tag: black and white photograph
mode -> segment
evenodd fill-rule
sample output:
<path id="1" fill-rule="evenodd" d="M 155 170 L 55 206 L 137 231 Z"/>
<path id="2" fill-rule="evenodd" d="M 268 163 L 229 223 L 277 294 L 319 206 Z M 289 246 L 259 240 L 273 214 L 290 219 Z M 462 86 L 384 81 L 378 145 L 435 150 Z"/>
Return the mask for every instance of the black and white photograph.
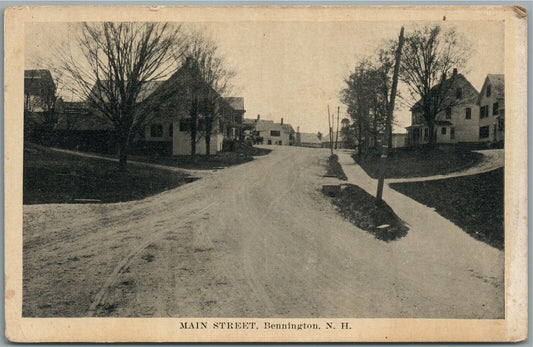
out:
<path id="1" fill-rule="evenodd" d="M 250 8 L 224 21 L 214 15 L 187 17 L 120 16 L 84 17 L 73 9 L 71 19 L 67 8 L 52 20 L 28 19 L 18 37 L 24 52 L 17 58 L 18 80 L 16 113 L 5 116 L 16 118 L 21 159 L 20 306 L 21 318 L 174 318 L 176 333 L 196 334 L 202 329 L 265 334 L 355 333 L 351 319 L 471 320 L 480 324 L 506 322 L 508 312 L 509 258 L 517 256 L 516 237 L 526 237 L 526 229 L 507 227 L 508 180 L 519 181 L 524 173 L 512 160 L 514 147 L 528 140 L 509 130 L 508 123 L 527 117 L 518 105 L 511 105 L 509 68 L 506 17 L 518 16 L 513 8 L 492 8 L 502 16 L 486 17 L 492 10 L 470 10 L 471 20 L 451 9 L 402 18 L 399 8 L 395 20 L 360 17 L 354 9 L 342 20 L 342 8 L 277 9 L 277 17 L 269 17 L 267 8 Z"/>

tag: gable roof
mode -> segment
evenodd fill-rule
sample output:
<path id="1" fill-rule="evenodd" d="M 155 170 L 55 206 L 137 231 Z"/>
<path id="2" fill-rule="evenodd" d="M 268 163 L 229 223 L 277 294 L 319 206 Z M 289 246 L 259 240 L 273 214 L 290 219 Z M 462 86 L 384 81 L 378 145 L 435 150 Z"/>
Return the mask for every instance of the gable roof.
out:
<path id="1" fill-rule="evenodd" d="M 319 140 L 317 134 L 315 133 L 300 133 L 300 142 L 303 143 L 313 143 L 320 144 L 321 142 L 321 140 Z"/>
<path id="2" fill-rule="evenodd" d="M 113 125 L 109 119 L 102 115 L 91 111 L 86 103 L 82 102 L 64 102 L 63 111 L 58 116 L 58 121 L 55 128 L 57 130 L 86 131 L 101 131 L 114 130 Z"/>
<path id="3" fill-rule="evenodd" d="M 256 131 L 262 131 L 277 130 L 292 133 L 290 132 L 295 132 L 293 128 L 290 124 L 286 123 L 282 124 L 280 123 L 276 123 L 275 124 L 273 120 L 264 120 L 260 119 L 262 120 L 257 120 L 255 127 Z"/>
<path id="4" fill-rule="evenodd" d="M 53 81 L 50 71 L 45 69 L 33 69 L 29 70 L 25 70 L 24 73 L 24 78 L 27 79 L 48 79 L 52 81 Z"/>
<path id="5" fill-rule="evenodd" d="M 136 100 L 137 103 L 143 102 L 145 100 L 157 90 L 165 81 L 147 81 L 142 84 Z M 108 82 L 108 80 L 98 80 L 92 88 L 91 93 L 92 94 L 96 93 L 96 89 L 103 85 L 106 85 Z M 103 92 L 102 98 L 107 99 L 107 95 Z"/>
<path id="6" fill-rule="evenodd" d="M 224 98 L 233 109 L 239 111 L 245 111 L 244 106 L 244 98 L 242 97 L 226 97 Z"/>
<path id="7" fill-rule="evenodd" d="M 445 81 L 438 84 L 431 88 L 430 95 L 435 96 L 439 92 L 438 88 L 443 82 L 443 89 L 448 91 L 450 93 L 454 93 L 454 85 L 462 82 L 472 89 L 476 94 L 476 99 L 479 95 L 479 92 L 477 90 L 463 74 L 457 74 L 450 77 L 445 80 Z M 422 107 L 422 99 L 420 99 L 411 107 L 411 111 L 418 109 Z M 449 94 L 448 97 L 453 96 Z"/>
<path id="8" fill-rule="evenodd" d="M 24 83 L 25 93 L 35 94 L 39 94 L 39 89 L 43 87 L 52 87 L 54 93 L 56 87 L 51 74 L 49 70 L 43 69 L 36 69 L 32 70 L 24 70 Z"/>
<path id="9" fill-rule="evenodd" d="M 505 87 L 504 74 L 488 74 L 486 79 L 488 80 L 493 87 L 493 92 L 495 93 L 496 97 L 504 97 L 505 91 Z"/>

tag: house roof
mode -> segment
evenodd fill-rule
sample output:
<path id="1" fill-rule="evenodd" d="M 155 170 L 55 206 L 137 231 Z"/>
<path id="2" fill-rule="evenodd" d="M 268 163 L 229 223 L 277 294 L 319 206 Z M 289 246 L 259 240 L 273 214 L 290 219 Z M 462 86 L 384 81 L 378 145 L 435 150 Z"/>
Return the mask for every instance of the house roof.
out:
<path id="1" fill-rule="evenodd" d="M 453 85 L 461 81 L 466 83 L 466 85 L 470 87 L 476 94 L 476 99 L 479 94 L 477 90 L 463 74 L 457 74 L 450 77 L 446 79 L 443 86 L 444 90 L 448 90 L 448 93 L 454 93 Z M 422 107 L 422 99 L 420 99 L 412 106 L 410 110 L 412 111 Z M 440 83 L 431 88 L 430 94 L 435 95 L 439 92 L 438 88 L 441 84 Z"/>
<path id="2" fill-rule="evenodd" d="M 505 91 L 505 89 L 504 74 L 488 74 L 487 77 L 493 87 L 493 92 L 497 93 L 496 94 L 496 97 L 504 97 Z"/>
<path id="3" fill-rule="evenodd" d="M 438 125 L 451 125 L 453 124 L 449 121 L 447 121 L 435 120 L 435 124 Z"/>
<path id="4" fill-rule="evenodd" d="M 322 137 L 321 142 L 331 142 L 329 133 L 325 133 L 327 134 L 323 134 Z"/>
<path id="5" fill-rule="evenodd" d="M 242 97 L 225 97 L 224 99 L 227 101 L 231 108 L 238 111 L 245 111 L 244 106 L 244 98 Z"/>
<path id="6" fill-rule="evenodd" d="M 321 140 L 319 140 L 317 134 L 315 133 L 300 133 L 300 142 L 303 143 L 313 143 L 320 144 L 321 142 Z"/>
<path id="7" fill-rule="evenodd" d="M 24 83 L 25 93 L 29 93 L 33 95 L 35 94 L 39 94 L 39 89 L 43 87 L 52 87 L 54 92 L 56 87 L 51 74 L 49 70 L 41 69 L 37 69 L 33 70 L 24 70 Z"/>
<path id="8" fill-rule="evenodd" d="M 24 77 L 28 79 L 48 79 L 53 80 L 50 71 L 45 69 L 33 69 L 31 70 L 25 70 L 24 73 Z"/>
<path id="9" fill-rule="evenodd" d="M 294 132 L 293 128 L 290 124 L 286 123 L 282 124 L 280 123 L 274 123 L 274 121 L 270 120 L 257 120 L 255 127 L 256 131 L 262 131 L 277 130 L 287 132 Z"/>
<path id="10" fill-rule="evenodd" d="M 137 96 L 136 102 L 139 103 L 145 100 L 157 90 L 165 81 L 147 81 L 142 84 L 139 92 Z M 100 80 L 96 82 L 91 91 L 91 94 L 95 93 L 96 88 L 98 88 L 102 85 L 106 85 L 108 82 L 108 80 Z M 107 98 L 105 94 L 101 95 L 105 98 Z"/>
<path id="11" fill-rule="evenodd" d="M 64 113 L 59 115 L 58 120 L 56 127 L 57 130 L 91 131 L 114 130 L 113 124 L 108 119 L 101 115 L 91 112 L 80 112 Z"/>

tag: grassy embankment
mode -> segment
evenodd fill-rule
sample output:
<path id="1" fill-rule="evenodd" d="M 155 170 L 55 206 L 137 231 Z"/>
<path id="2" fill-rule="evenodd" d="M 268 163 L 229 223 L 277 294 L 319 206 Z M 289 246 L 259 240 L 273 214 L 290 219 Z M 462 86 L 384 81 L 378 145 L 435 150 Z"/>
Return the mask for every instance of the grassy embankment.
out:
<path id="1" fill-rule="evenodd" d="M 403 222 L 385 202 L 377 202 L 374 196 L 370 195 L 366 191 L 355 185 L 351 184 L 342 184 L 336 193 L 331 194 L 330 190 L 327 195 L 332 198 L 332 203 L 336 206 L 339 213 L 357 227 L 374 235 L 378 240 L 389 241 L 398 239 L 407 235 L 408 229 Z M 327 164 L 327 176 L 335 176 L 342 180 L 346 180 L 346 176 L 339 163 L 336 154 L 329 157 Z"/>
<path id="2" fill-rule="evenodd" d="M 28 145 L 24 148 L 23 185 L 23 204 L 64 203 L 98 202 L 107 203 L 141 199 L 192 181 L 194 178 L 181 173 L 158 169 L 129 165 L 127 172 L 119 172 L 117 163 L 106 160 L 96 159 L 61 153 L 42 147 Z"/>
<path id="3" fill-rule="evenodd" d="M 504 249 L 504 169 L 502 168 L 489 172 L 475 175 L 421 182 L 399 183 L 389 184 L 392 188 L 427 206 L 435 208 L 437 212 L 457 225 L 473 237 L 499 249 Z"/>
<path id="4" fill-rule="evenodd" d="M 441 175 L 466 169 L 480 162 L 484 158 L 482 154 L 473 152 L 467 149 L 459 147 L 439 148 L 426 147 L 406 148 L 398 148 L 391 150 L 387 159 L 385 174 L 385 178 L 396 178 L 421 177 L 437 175 Z M 373 151 L 360 158 L 362 159 L 355 158 L 357 162 L 367 173 L 371 178 L 378 178 L 381 152 L 377 151 Z"/>
<path id="5" fill-rule="evenodd" d="M 130 162 L 126 173 L 118 171 L 118 164 L 112 161 L 78 156 L 73 154 L 61 153 L 45 147 L 30 144 L 24 148 L 24 161 L 23 204 L 63 203 L 82 203 L 86 202 L 101 203 L 108 203 L 135 200 L 141 199 L 182 185 L 194 181 L 193 177 L 182 173 L 166 170 L 135 165 L 130 161 L 137 161 L 181 168 L 198 170 L 217 169 L 240 164 L 253 160 L 253 156 L 268 154 L 270 150 L 241 145 L 237 145 L 234 151 L 228 152 L 223 152 L 210 156 L 197 156 L 194 160 L 189 156 L 166 157 L 134 156 L 129 157 Z M 97 154 L 108 157 L 114 156 Z"/>

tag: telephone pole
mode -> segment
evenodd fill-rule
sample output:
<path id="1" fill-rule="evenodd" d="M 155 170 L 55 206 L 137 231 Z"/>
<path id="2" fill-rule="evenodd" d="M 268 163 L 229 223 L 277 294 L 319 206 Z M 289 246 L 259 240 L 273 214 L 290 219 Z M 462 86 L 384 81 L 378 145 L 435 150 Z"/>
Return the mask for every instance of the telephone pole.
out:
<path id="1" fill-rule="evenodd" d="M 328 111 L 328 117 L 329 135 L 329 139 L 331 143 L 330 150 L 331 148 L 331 155 L 333 155 L 333 150 L 332 127 L 332 123 L 334 123 L 334 118 L 332 122 L 330 119 L 331 119 L 330 114 L 329 104 L 327 105 Z"/>
<path id="2" fill-rule="evenodd" d="M 378 185 L 376 197 L 377 203 L 382 202 L 382 197 L 384 181 L 385 169 L 386 162 L 388 155 L 389 133 L 391 133 L 392 125 L 391 125 L 394 108 L 398 79 L 399 68 L 401 55 L 401 51 L 404 41 L 404 27 L 402 26 L 399 37 L 398 45 L 395 57 L 395 64 L 392 83 L 390 100 L 387 108 L 386 127 L 383 140 L 382 141 L 382 152 L 380 162 Z"/>
<path id="3" fill-rule="evenodd" d="M 338 143 L 339 127 L 339 118 L 340 110 L 340 106 L 338 106 L 337 121 L 336 140 L 335 138 L 335 149 L 338 149 Z"/>

